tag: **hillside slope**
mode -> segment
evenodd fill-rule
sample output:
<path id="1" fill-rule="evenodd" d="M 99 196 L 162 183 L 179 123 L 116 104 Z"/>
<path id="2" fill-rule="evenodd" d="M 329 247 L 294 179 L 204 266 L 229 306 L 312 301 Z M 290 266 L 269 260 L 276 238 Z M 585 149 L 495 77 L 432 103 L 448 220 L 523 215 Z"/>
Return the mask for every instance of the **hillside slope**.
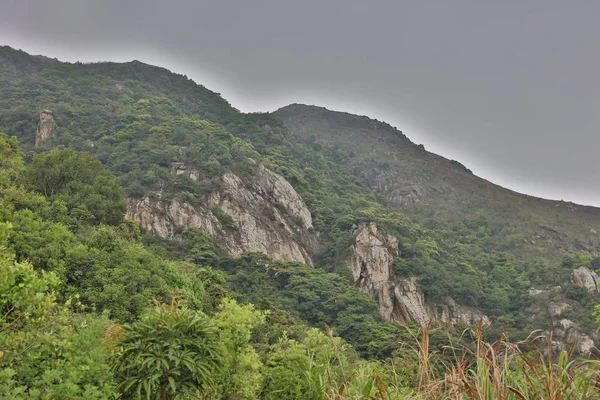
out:
<path id="1" fill-rule="evenodd" d="M 146 230 L 148 243 L 159 243 L 171 257 L 195 257 L 200 264 L 209 259 L 201 234 L 209 235 L 214 244 L 237 259 L 217 266 L 235 274 L 244 295 L 256 303 L 284 299 L 288 285 L 297 285 L 298 297 L 288 308 L 313 324 L 334 324 L 361 349 L 371 348 L 374 335 L 369 329 L 357 333 L 352 322 L 378 311 L 386 320 L 425 324 L 430 320 L 450 326 L 462 326 L 483 320 L 492 322 L 492 329 L 522 336 L 537 328 L 553 330 L 559 339 L 573 343 L 583 338 L 589 352 L 595 326 L 592 309 L 598 301 L 597 278 L 594 271 L 600 264 L 596 231 L 600 231 L 600 211 L 594 208 L 532 198 L 503 189 L 473 175 L 463 166 L 425 151 L 389 125 L 369 119 L 315 107 L 292 105 L 272 114 L 243 114 L 233 108 L 221 96 L 180 75 L 135 61 L 128 63 L 68 64 L 4 47 L 0 51 L 0 131 L 17 136 L 28 160 L 48 150 L 65 147 L 90 153 L 118 178 L 128 205 L 127 215 Z M 320 272 L 319 283 L 294 280 L 262 287 L 252 268 L 272 270 L 271 261 L 243 262 L 248 252 L 263 252 L 273 260 L 311 264 Z M 320 287 L 345 284 L 341 304 Z M 353 285 L 372 296 L 366 307 Z M 181 250 L 196 240 L 200 242 L 190 255 Z M 328 312 L 316 311 L 315 304 L 325 304 Z M 305 271 L 299 264 L 282 269 Z"/>
<path id="2" fill-rule="evenodd" d="M 383 196 L 389 205 L 433 227 L 440 223 L 480 216 L 487 219 L 501 248 L 523 256 L 556 257 L 565 252 L 582 251 L 597 255 L 600 248 L 600 235 L 595 233 L 600 230 L 600 208 L 578 205 L 568 202 L 547 200 L 517 193 L 494 184 L 474 175 L 465 166 L 454 160 L 449 160 L 425 150 L 423 146 L 414 144 L 400 131 L 387 124 L 366 117 L 331 111 L 321 107 L 293 104 L 273 113 L 282 119 L 298 139 L 336 148 L 349 155 L 345 162 L 345 170 L 359 178 L 375 192 Z"/>

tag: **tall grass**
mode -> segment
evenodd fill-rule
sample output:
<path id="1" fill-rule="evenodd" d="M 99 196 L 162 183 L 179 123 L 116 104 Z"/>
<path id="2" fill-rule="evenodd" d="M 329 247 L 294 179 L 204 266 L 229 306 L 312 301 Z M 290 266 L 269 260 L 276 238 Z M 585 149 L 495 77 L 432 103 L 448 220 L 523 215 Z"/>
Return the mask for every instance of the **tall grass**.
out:
<path id="1" fill-rule="evenodd" d="M 322 385 L 325 397 L 328 400 L 365 399 L 380 400 L 389 399 L 385 384 L 381 374 L 373 364 L 367 364 L 359 365 L 353 370 L 347 371 L 343 361 L 340 356 L 340 351 L 329 327 L 325 325 L 326 332 L 329 337 L 337 355 L 337 367 L 342 372 L 342 376 L 340 380 L 334 380 L 330 371 L 326 371 L 325 380 Z"/>
<path id="2" fill-rule="evenodd" d="M 371 363 L 349 365 L 338 358 L 338 365 L 330 365 L 320 382 L 322 399 L 333 400 L 359 399 L 378 400 L 412 399 L 417 400 L 576 400 L 600 399 L 600 361 L 575 358 L 575 345 L 568 351 L 554 349 L 551 335 L 546 335 L 539 331 L 533 332 L 525 341 L 514 343 L 505 335 L 492 342 L 486 341 L 481 321 L 476 328 L 464 331 L 459 344 L 455 345 L 449 336 L 449 344 L 440 351 L 432 351 L 430 347 L 431 326 L 426 326 L 415 332 L 409 330 L 415 344 L 408 346 L 418 358 L 418 365 L 414 387 L 406 387 L 405 380 L 396 375 L 395 366 L 402 363 L 402 359 L 397 359 L 386 367 Z M 326 329 L 335 348 L 336 343 L 330 331 Z"/>
<path id="3" fill-rule="evenodd" d="M 567 400 L 600 399 L 598 361 L 575 359 L 573 346 L 569 351 L 557 351 L 553 348 L 551 335 L 545 336 L 536 331 L 523 342 L 511 343 L 505 335 L 490 343 L 485 341 L 481 321 L 477 328 L 465 332 L 473 338 L 469 345 L 458 348 L 451 345 L 445 349 L 445 357 L 439 357 L 439 362 L 443 363 L 444 376 L 432 377 L 431 356 L 420 351 L 420 375 L 428 378 L 424 385 L 420 385 L 415 392 L 415 399 L 486 400 L 530 400 Z M 420 350 L 428 347 L 429 327 L 421 329 Z"/>

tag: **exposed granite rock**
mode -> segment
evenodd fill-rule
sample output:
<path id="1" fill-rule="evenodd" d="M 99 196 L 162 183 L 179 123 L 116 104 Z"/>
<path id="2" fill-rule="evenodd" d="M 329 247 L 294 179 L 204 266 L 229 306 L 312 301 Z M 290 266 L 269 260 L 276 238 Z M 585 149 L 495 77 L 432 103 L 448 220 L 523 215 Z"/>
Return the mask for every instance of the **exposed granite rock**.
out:
<path id="1" fill-rule="evenodd" d="M 290 183 L 281 176 L 271 171 L 262 165 L 259 165 L 256 174 L 256 179 L 250 182 L 254 190 L 259 196 L 271 198 L 277 206 L 281 209 L 288 215 L 296 219 L 300 227 L 307 229 L 312 228 L 312 217 L 304 201 L 293 188 Z"/>
<path id="2" fill-rule="evenodd" d="M 588 328 L 583 327 L 566 317 L 568 311 L 572 310 L 577 303 L 573 300 L 566 297 L 561 285 L 540 290 L 532 295 L 532 302 L 528 309 L 528 314 L 531 321 L 539 321 L 544 317 L 551 327 L 546 333 L 552 335 L 552 345 L 555 350 L 560 351 L 564 350 L 567 351 L 574 345 L 577 353 L 587 358 L 593 352 L 597 353 L 595 345 L 600 339 L 600 334 Z M 541 343 L 543 347 L 546 343 Z"/>
<path id="3" fill-rule="evenodd" d="M 570 309 L 571 305 L 563 301 L 552 301 L 548 303 L 548 313 L 551 318 L 555 318 L 560 316 L 563 312 Z"/>
<path id="4" fill-rule="evenodd" d="M 184 175 L 188 176 L 191 180 L 196 181 L 198 181 L 200 177 L 200 173 L 198 171 L 191 169 L 187 168 L 185 164 L 182 162 L 173 162 L 170 167 L 169 171 L 174 174 L 179 175 Z"/>
<path id="5" fill-rule="evenodd" d="M 426 306 L 423 294 L 417 289 L 415 279 L 413 278 L 404 278 L 396 281 L 394 285 L 394 301 L 395 305 L 391 320 L 403 322 L 415 322 L 423 326 L 428 324 L 433 318 Z"/>
<path id="6" fill-rule="evenodd" d="M 380 314 L 388 321 L 415 322 L 425 326 L 430 322 L 447 325 L 466 325 L 477 324 L 481 319 L 486 325 L 490 322 L 487 316 L 473 308 L 457 304 L 452 298 L 447 298 L 442 304 L 432 305 L 426 304 L 423 294 L 417 288 L 415 278 L 396 278 L 393 269 L 393 262 L 399 255 L 398 241 L 395 237 L 379 233 L 376 225 L 372 223 L 368 225 L 363 224 L 355 228 L 353 235 L 353 256 L 346 262 L 351 271 L 356 285 L 369 294 L 378 302 Z"/>
<path id="7" fill-rule="evenodd" d="M 134 220 L 139 224 L 141 228 L 163 238 L 173 239 L 177 237 L 178 233 L 182 230 L 189 227 L 194 227 L 198 228 L 203 232 L 213 237 L 217 234 L 217 230 L 221 228 L 219 220 L 206 207 L 194 207 L 188 203 L 175 199 L 161 199 L 160 193 L 154 198 L 147 196 L 140 199 L 129 198 L 126 218 Z"/>
<path id="8" fill-rule="evenodd" d="M 571 344 L 576 346 L 579 353 L 584 356 L 590 356 L 593 350 L 596 348 L 594 340 L 587 335 L 577 330 L 573 329 L 567 333 L 567 343 Z"/>
<path id="9" fill-rule="evenodd" d="M 243 180 L 233 173 L 227 173 L 222 177 L 219 189 L 214 191 L 202 204 L 198 205 L 171 198 L 166 199 L 160 193 L 153 197 L 147 196 L 141 199 L 128 199 L 127 218 L 137 221 L 142 228 L 164 238 L 176 239 L 181 231 L 190 227 L 194 227 L 211 236 L 219 246 L 235 257 L 248 252 L 263 252 L 273 259 L 285 261 L 295 261 L 312 265 L 311 255 L 317 246 L 318 234 L 309 231 L 312 226 L 311 215 L 304 202 L 289 183 L 285 179 L 260 165 L 252 178 Z M 172 173 L 185 173 L 195 177 L 196 172 L 189 170 L 183 165 L 176 165 L 171 168 Z M 232 217 L 233 222 L 220 221 L 217 214 L 224 212 Z"/>
<path id="10" fill-rule="evenodd" d="M 480 321 L 485 325 L 489 325 L 491 321 L 487 316 L 480 311 L 472 307 L 458 304 L 451 298 L 448 296 L 442 304 L 435 305 L 430 313 L 435 318 L 433 319 L 446 325 L 456 326 L 459 325 L 477 325 Z"/>
<path id="11" fill-rule="evenodd" d="M 40 121 L 37 128 L 36 132 L 35 143 L 35 147 L 39 146 L 45 142 L 54 135 L 56 128 L 56 124 L 54 120 L 52 112 L 48 110 L 42 110 L 40 114 Z"/>
<path id="12" fill-rule="evenodd" d="M 598 293 L 598 277 L 597 273 L 585 267 L 581 267 L 572 271 L 571 276 L 571 282 L 577 286 L 585 288 L 588 292 L 593 293 Z"/>
<path id="13" fill-rule="evenodd" d="M 363 290 L 367 292 L 378 302 L 380 314 L 387 320 L 391 320 L 394 313 L 394 286 L 392 282 L 393 272 L 391 268 L 393 261 L 399 254 L 397 239 L 392 236 L 379 234 L 374 223 L 367 225 L 362 225 L 355 230 L 353 244 L 353 257 L 346 263 L 352 272 L 355 283 Z"/>
<path id="14" fill-rule="evenodd" d="M 596 348 L 594 339 L 598 340 L 598 334 L 593 334 L 594 338 L 587 334 L 582 332 L 576 323 L 568 319 L 563 318 L 554 324 L 553 337 L 560 339 L 557 343 L 566 343 L 572 346 L 576 346 L 578 353 L 584 356 L 589 356 Z M 567 347 L 562 344 L 563 349 Z"/>
<path id="15" fill-rule="evenodd" d="M 540 289 L 533 288 L 529 288 L 528 291 L 529 296 L 536 296 L 546 294 L 549 291 Z"/>

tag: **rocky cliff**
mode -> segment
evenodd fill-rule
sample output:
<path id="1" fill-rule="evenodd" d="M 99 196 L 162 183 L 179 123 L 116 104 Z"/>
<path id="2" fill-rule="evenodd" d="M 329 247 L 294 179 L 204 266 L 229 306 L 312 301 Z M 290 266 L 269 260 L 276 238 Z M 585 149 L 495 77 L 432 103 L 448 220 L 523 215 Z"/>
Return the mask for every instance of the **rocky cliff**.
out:
<path id="1" fill-rule="evenodd" d="M 193 204 L 174 198 L 166 198 L 160 193 L 139 199 L 129 198 L 128 205 L 127 218 L 137 221 L 142 228 L 164 238 L 175 239 L 186 228 L 194 227 L 211 236 L 220 247 L 236 257 L 248 252 L 263 252 L 275 260 L 303 262 L 309 265 L 313 264 L 311 256 L 317 245 L 318 235 L 313 232 L 311 215 L 303 200 L 288 182 L 282 177 L 259 164 L 250 179 L 242 179 L 234 173 L 226 173 L 221 178 L 219 188 L 211 193 L 205 200 Z M 197 171 L 190 170 L 181 162 L 171 168 L 171 173 L 182 174 L 198 179 L 199 175 Z"/>
<path id="2" fill-rule="evenodd" d="M 376 224 L 362 225 L 355 230 L 353 237 L 353 257 L 346 263 L 352 272 L 355 284 L 368 293 L 378 302 L 380 314 L 387 320 L 393 319 L 394 311 L 394 292 L 392 263 L 399 254 L 397 238 L 391 236 L 378 233 Z"/>
<path id="3" fill-rule="evenodd" d="M 54 135 L 56 128 L 56 123 L 50 110 L 42 110 L 40 114 L 40 120 L 36 131 L 35 144 L 35 148 L 41 145 Z"/>
<path id="4" fill-rule="evenodd" d="M 551 324 L 547 332 L 552 334 L 554 349 L 568 350 L 571 346 L 575 346 L 579 354 L 586 356 L 598 351 L 596 345 L 600 340 L 600 334 L 589 326 L 589 321 L 583 326 L 572 319 L 575 311 L 581 307 L 578 302 L 565 296 L 562 286 L 557 286 L 544 289 L 530 288 L 529 293 L 532 302 L 528 312 L 533 318 L 546 315 Z M 593 296 L 598 296 L 598 274 L 586 267 L 578 267 L 571 272 L 571 283 L 585 289 Z"/>
<path id="5" fill-rule="evenodd" d="M 396 237 L 379 233 L 376 224 L 358 226 L 353 233 L 353 256 L 348 260 L 347 265 L 351 270 L 356 285 L 370 294 L 372 298 L 378 302 L 380 314 L 388 321 L 415 322 L 425 326 L 430 322 L 448 325 L 463 325 L 476 324 L 481 320 L 486 324 L 490 322 L 487 316 L 473 308 L 457 304 L 453 299 L 447 298 L 442 303 L 434 305 L 426 303 L 423 295 L 418 289 L 414 278 L 396 278 L 392 262 L 400 255 Z"/>

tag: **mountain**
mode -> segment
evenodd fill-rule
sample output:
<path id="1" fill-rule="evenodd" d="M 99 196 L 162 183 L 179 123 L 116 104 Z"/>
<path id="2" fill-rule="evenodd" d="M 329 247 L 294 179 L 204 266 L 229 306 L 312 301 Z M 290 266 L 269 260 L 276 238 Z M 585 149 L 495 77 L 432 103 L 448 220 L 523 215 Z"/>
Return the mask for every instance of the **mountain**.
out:
<path id="1" fill-rule="evenodd" d="M 329 324 L 364 355 L 390 355 L 394 348 L 384 344 L 398 328 L 382 320 L 426 325 L 430 320 L 450 328 L 490 321 L 490 335 L 505 331 L 522 338 L 535 329 L 549 329 L 562 343 L 577 343 L 582 353 L 590 354 L 597 339 L 592 309 L 598 301 L 597 278 L 600 222 L 600 209 L 568 203 L 539 199 L 509 191 L 477 177 L 458 162 L 440 157 L 411 142 L 402 132 L 382 122 L 312 106 L 292 105 L 272 113 L 244 114 L 233 108 L 219 95 L 183 76 L 135 61 L 127 63 L 69 64 L 4 47 L 0 51 L 0 131 L 18 138 L 28 161 L 53 149 L 71 149 L 90 153 L 118 178 L 127 204 L 126 216 L 146 231 L 145 242 L 172 258 L 188 260 L 223 271 L 242 299 L 262 304 L 276 304 L 311 325 Z"/>
<path id="2" fill-rule="evenodd" d="M 385 123 L 363 117 L 340 112 L 333 112 L 321 107 L 293 104 L 273 113 L 282 119 L 297 140 L 309 141 L 324 146 L 332 146 L 349 155 L 345 161 L 344 168 L 346 172 L 355 176 L 374 192 L 381 195 L 387 204 L 435 230 L 436 225 L 469 218 L 481 218 L 486 220 L 493 232 L 493 237 L 499 249 L 507 250 L 524 257 L 559 257 L 566 252 L 584 251 L 596 256 L 600 250 L 600 236 L 595 233 L 600 230 L 600 208 L 578 205 L 569 202 L 546 200 L 517 193 L 494 184 L 476 176 L 467 168 L 455 160 L 449 160 L 425 150 L 423 146 L 414 144 L 399 130 Z"/>
<path id="3" fill-rule="evenodd" d="M 528 299 L 518 306 L 528 317 L 510 322 L 516 325 L 527 324 L 527 320 L 535 319 L 544 326 L 543 319 L 558 327 L 555 331 L 560 336 L 566 334 L 560 326 L 574 306 L 572 299 L 576 297 L 566 286 L 577 281 L 577 267 L 583 267 L 590 282 L 598 282 L 594 269 L 598 268 L 600 209 L 561 201 L 546 200 L 514 192 L 477 177 L 467 168 L 455 160 L 449 160 L 425 150 L 424 146 L 415 144 L 399 130 L 385 123 L 362 116 L 328 110 L 322 107 L 293 104 L 278 110 L 273 114 L 282 119 L 292 138 L 318 148 L 333 148 L 347 155 L 342 163 L 345 172 L 358 178 L 362 184 L 378 195 L 387 206 L 408 216 L 428 229 L 428 233 L 460 263 L 465 261 L 478 271 L 487 270 L 492 276 L 501 277 L 498 261 L 477 260 L 483 254 L 503 253 L 512 255 L 515 268 L 510 268 L 510 274 L 522 275 L 518 282 L 506 282 L 514 288 L 527 289 Z M 396 275 L 403 276 L 399 281 L 390 273 L 380 274 L 375 267 L 369 274 L 371 280 L 396 281 L 406 288 L 406 277 L 419 276 L 422 290 L 431 298 L 438 297 L 422 284 L 436 285 L 438 280 L 461 279 L 451 267 L 445 275 L 443 269 L 426 272 L 408 268 L 396 269 Z M 397 299 L 415 291 L 404 289 L 394 294 L 396 288 L 371 282 L 367 285 L 374 298 L 379 298 L 381 314 L 394 313 L 394 305 L 380 299 Z M 396 306 L 400 318 L 424 322 L 433 316 L 443 320 L 449 319 L 420 305 L 427 302 L 415 296 L 399 303 L 418 304 L 410 314 L 402 305 Z M 471 306 L 480 308 L 489 299 L 481 298 L 475 300 L 466 293 L 451 295 Z M 481 317 L 469 309 L 456 313 L 467 320 Z M 583 266 L 570 258 L 576 253 L 591 261 Z M 507 316 L 502 311 L 497 313 L 496 325 Z M 478 274 L 472 270 L 464 280 L 468 282 Z M 590 284 L 590 293 L 597 294 L 597 284 Z M 454 305 L 454 300 L 437 301 L 437 307 L 444 303 Z M 357 282 L 362 279 L 356 266 L 354 277 Z M 591 346 L 590 338 L 583 339 L 573 332 L 579 341 L 587 340 L 587 347 Z M 396 248 L 392 252 L 413 251 L 410 245 L 408 249 Z M 456 257 L 458 253 L 476 255 L 472 257 Z M 563 270 L 550 266 L 562 262 Z"/>

